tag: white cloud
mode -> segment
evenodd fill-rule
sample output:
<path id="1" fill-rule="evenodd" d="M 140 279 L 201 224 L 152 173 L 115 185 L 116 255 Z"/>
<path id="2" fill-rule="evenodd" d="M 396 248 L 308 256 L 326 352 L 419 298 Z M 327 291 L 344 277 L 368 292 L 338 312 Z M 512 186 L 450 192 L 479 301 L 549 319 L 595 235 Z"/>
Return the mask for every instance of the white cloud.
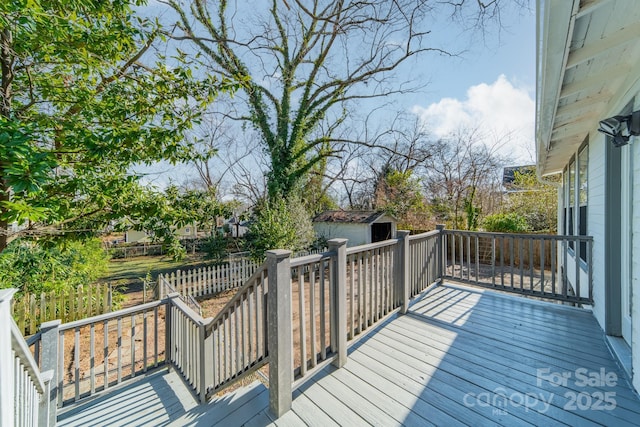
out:
<path id="1" fill-rule="evenodd" d="M 497 138 L 502 138 L 510 133 L 509 141 L 499 152 L 510 157 L 517 162 L 532 162 L 534 139 L 535 104 L 526 88 L 514 86 L 504 75 L 500 75 L 494 83 L 490 84 L 483 83 L 470 87 L 467 91 L 467 98 L 463 100 L 444 98 L 438 102 L 425 107 L 417 105 L 412 108 L 413 113 L 419 116 L 433 134 L 438 137 L 443 137 L 461 129 L 479 129 L 483 135 L 487 135 L 493 140 L 484 141 L 490 144 Z"/>

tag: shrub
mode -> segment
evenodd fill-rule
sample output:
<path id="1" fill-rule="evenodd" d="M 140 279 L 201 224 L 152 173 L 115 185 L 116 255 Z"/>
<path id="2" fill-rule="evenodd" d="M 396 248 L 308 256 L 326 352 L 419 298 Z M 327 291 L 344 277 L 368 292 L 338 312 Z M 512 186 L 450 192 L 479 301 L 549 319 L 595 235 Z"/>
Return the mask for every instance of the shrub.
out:
<path id="1" fill-rule="evenodd" d="M 55 242 L 41 242 L 29 240 L 20 240 L 12 242 L 0 255 L 0 288 L 6 288 L 13 287 L 25 292 L 35 292 L 62 291 L 93 283 L 107 272 L 108 266 L 108 256 L 102 247 L 101 242 L 97 239 L 91 238 L 76 240 L 65 239 Z"/>
<path id="2" fill-rule="evenodd" d="M 499 213 L 497 214 L 489 215 L 483 219 L 483 227 L 486 231 L 493 232 L 501 232 L 520 233 L 529 231 L 529 227 L 526 218 L 516 213 Z"/>
<path id="3" fill-rule="evenodd" d="M 222 234 L 216 232 L 205 240 L 204 249 L 208 257 L 218 263 L 222 262 L 226 258 L 228 254 L 228 241 L 226 237 Z"/>
<path id="4" fill-rule="evenodd" d="M 250 252 L 252 258 L 258 261 L 264 261 L 266 250 L 275 249 L 287 249 L 295 252 L 305 249 L 314 241 L 315 235 L 310 217 L 301 203 L 297 198 L 293 197 L 288 200 L 282 199 L 264 202 L 256 208 L 253 219 L 250 223 L 245 238 L 246 249 Z"/>

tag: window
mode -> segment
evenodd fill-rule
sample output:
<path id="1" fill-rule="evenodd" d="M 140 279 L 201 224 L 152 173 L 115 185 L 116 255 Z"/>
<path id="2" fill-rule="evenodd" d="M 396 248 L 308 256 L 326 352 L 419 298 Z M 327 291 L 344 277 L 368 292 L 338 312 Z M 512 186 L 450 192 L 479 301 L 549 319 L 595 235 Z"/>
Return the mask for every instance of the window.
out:
<path id="1" fill-rule="evenodd" d="M 584 147 L 578 154 L 578 207 L 579 209 L 577 234 L 583 236 L 587 236 L 587 213 L 588 191 L 588 147 Z M 580 256 L 582 260 L 586 262 L 586 242 L 581 242 L 580 247 Z"/>
<path id="2" fill-rule="evenodd" d="M 588 181 L 588 146 L 584 146 L 577 154 L 565 170 L 564 175 L 563 183 L 565 187 L 564 198 L 564 233 L 567 235 L 574 235 L 587 236 L 587 230 Z M 586 262 L 587 256 L 587 249 L 586 242 L 580 242 L 580 258 Z M 575 246 L 573 242 L 569 242 L 569 247 L 575 250 Z"/>
<path id="3" fill-rule="evenodd" d="M 568 235 L 574 235 L 574 221 L 575 191 L 575 184 L 576 166 L 575 161 L 572 161 L 569 166 L 569 175 L 568 179 L 569 193 L 569 198 L 568 202 L 569 210 L 569 222 Z"/>

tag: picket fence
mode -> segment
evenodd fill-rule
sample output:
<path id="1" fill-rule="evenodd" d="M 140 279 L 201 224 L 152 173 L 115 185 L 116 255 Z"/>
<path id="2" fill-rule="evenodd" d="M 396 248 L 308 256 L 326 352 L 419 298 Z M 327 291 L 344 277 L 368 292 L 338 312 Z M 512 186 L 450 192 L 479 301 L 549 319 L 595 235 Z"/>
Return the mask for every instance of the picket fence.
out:
<path id="1" fill-rule="evenodd" d="M 241 258 L 233 261 L 227 264 L 203 267 L 189 270 L 178 270 L 168 274 L 160 274 L 158 278 L 158 283 L 166 283 L 184 298 L 191 297 L 195 298 L 198 297 L 214 295 L 227 290 L 237 288 L 244 284 L 249 277 L 257 270 L 260 265 L 251 259 L 245 258 Z M 158 298 L 160 299 L 166 296 L 166 286 L 157 286 L 158 294 Z"/>
<path id="2" fill-rule="evenodd" d="M 39 325 L 47 321 L 59 319 L 65 323 L 109 312 L 112 308 L 113 296 L 111 285 L 106 282 L 101 284 L 81 285 L 74 289 L 61 292 L 24 293 L 12 301 L 12 314 L 20 331 L 26 336 L 36 333 Z"/>

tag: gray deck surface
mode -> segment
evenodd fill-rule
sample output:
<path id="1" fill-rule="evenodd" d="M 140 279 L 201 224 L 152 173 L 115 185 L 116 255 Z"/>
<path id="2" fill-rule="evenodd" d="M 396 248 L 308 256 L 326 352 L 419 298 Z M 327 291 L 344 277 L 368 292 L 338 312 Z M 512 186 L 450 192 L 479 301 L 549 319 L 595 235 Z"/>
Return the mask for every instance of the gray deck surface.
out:
<path id="1" fill-rule="evenodd" d="M 453 285 L 437 286 L 413 304 L 408 315 L 391 317 L 350 348 L 348 363 L 340 370 L 328 366 L 314 375 L 294 392 L 293 410 L 274 422 L 268 414 L 268 389 L 258 382 L 200 407 L 175 372 L 161 371 L 142 380 L 71 409 L 59 417 L 60 426 L 114 425 L 285 426 L 373 425 L 444 426 L 468 425 L 543 426 L 561 425 L 582 426 L 640 426 L 640 401 L 608 350 L 603 334 L 589 311 Z"/>

